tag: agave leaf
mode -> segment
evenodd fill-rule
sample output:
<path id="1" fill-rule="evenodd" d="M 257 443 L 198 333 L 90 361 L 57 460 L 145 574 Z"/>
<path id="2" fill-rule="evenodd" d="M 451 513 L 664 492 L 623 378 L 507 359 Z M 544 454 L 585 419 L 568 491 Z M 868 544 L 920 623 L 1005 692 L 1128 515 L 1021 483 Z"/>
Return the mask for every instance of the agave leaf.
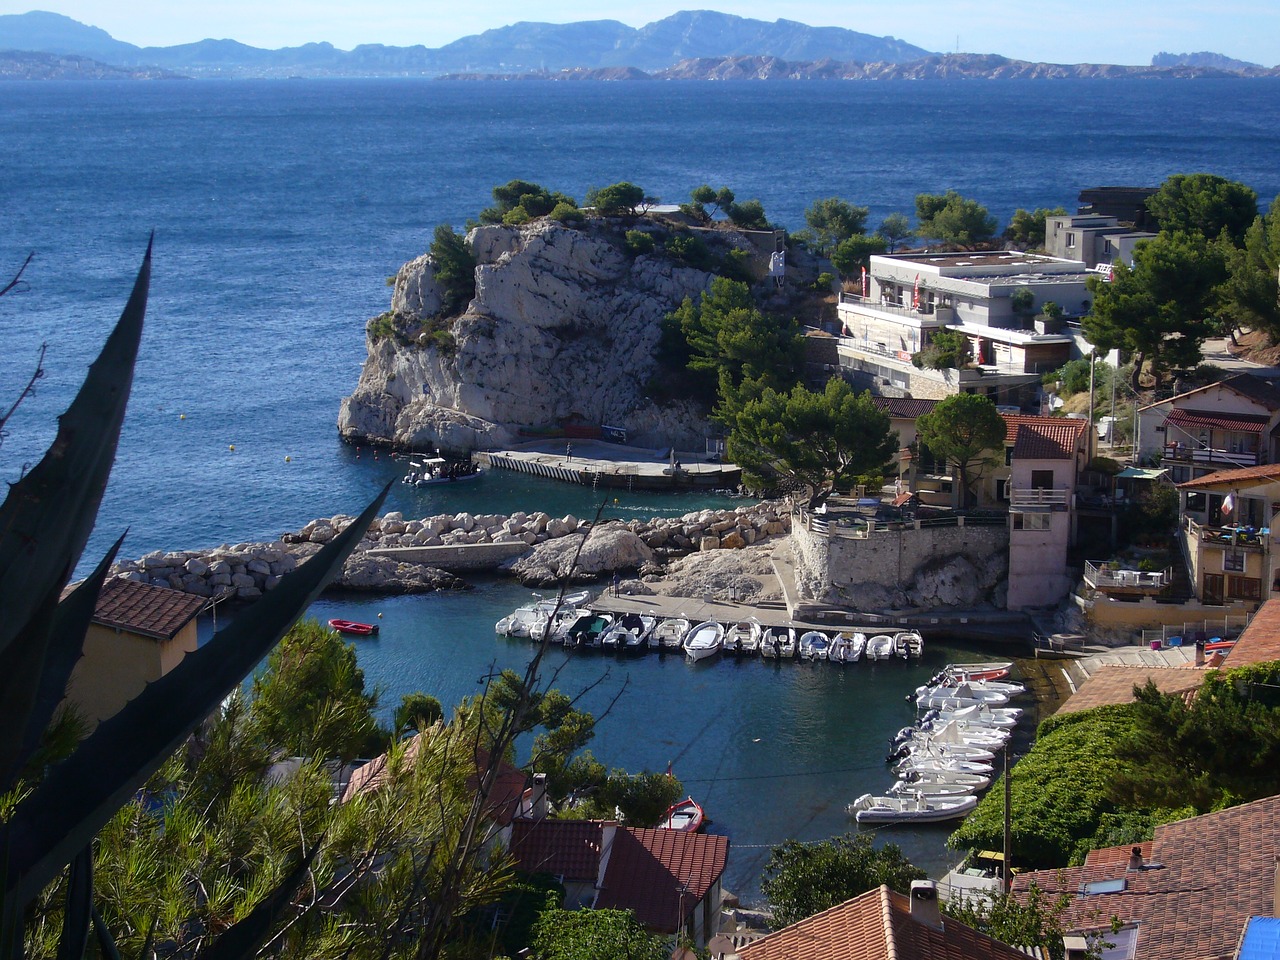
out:
<path id="1" fill-rule="evenodd" d="M 40 785 L 15 808 L 6 830 L 11 855 L 5 891 L 27 904 L 94 835 L 261 660 L 336 573 L 376 515 L 391 488 L 389 483 L 363 513 L 343 532 L 198 649 L 186 655 L 171 672 L 153 682 L 114 716 L 102 722 L 71 756 L 52 767 Z"/>
<path id="2" fill-rule="evenodd" d="M 101 587 L 123 541 L 123 535 L 111 548 L 89 577 L 78 586 L 57 606 L 48 629 L 25 631 L 21 640 L 0 653 L 0 730 L 13 730 L 15 735 L 10 738 L 0 738 L 0 784 L 11 786 L 13 779 L 39 747 L 42 735 L 64 697 L 71 672 L 82 654 L 86 633 L 94 612 Z"/>
<path id="3" fill-rule="evenodd" d="M 270 893 L 266 896 L 243 918 L 224 931 L 210 947 L 200 953 L 201 960 L 251 960 L 265 941 L 277 921 L 290 904 L 295 892 L 306 878 L 320 846 L 318 841 L 292 872 Z"/>
<path id="4" fill-rule="evenodd" d="M 53 587 L 61 588 L 67 582 L 90 535 L 113 462 L 131 386 L 146 306 L 151 266 L 151 241 L 127 304 L 72 404 L 60 418 L 56 437 L 41 461 L 11 488 L 0 510 L 0 611 L 0 652 L 13 643 Z"/>
<path id="5" fill-rule="evenodd" d="M 66 895 L 66 904 L 56 960 L 82 960 L 87 944 L 91 920 L 93 887 L 92 848 L 90 844 L 78 852 L 71 862 Z"/>
<path id="6" fill-rule="evenodd" d="M 99 946 L 100 954 L 107 960 L 121 960 L 118 948 L 99 910 L 96 905 L 91 907 L 91 915 L 93 927 Z"/>

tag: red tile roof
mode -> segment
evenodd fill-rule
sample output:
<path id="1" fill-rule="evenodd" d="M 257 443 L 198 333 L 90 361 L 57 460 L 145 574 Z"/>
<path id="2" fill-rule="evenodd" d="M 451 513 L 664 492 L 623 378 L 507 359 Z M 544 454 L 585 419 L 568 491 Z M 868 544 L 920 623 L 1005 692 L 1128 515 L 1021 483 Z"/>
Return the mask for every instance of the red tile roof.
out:
<path id="1" fill-rule="evenodd" d="M 1271 599 L 1262 604 L 1238 639 L 1227 658 L 1226 665 L 1230 668 L 1280 660 L 1280 599 Z"/>
<path id="2" fill-rule="evenodd" d="M 1280 480 L 1280 464 L 1264 464 L 1218 471 L 1177 485 L 1178 489 L 1193 489 L 1217 486 L 1231 486 L 1251 482 L 1262 482 L 1272 480 Z"/>
<path id="3" fill-rule="evenodd" d="M 1195 428 L 1208 427 L 1234 431 L 1261 433 L 1269 421 L 1269 416 L 1263 415 L 1220 413 L 1174 408 L 1166 418 L 1165 424 L 1174 426 Z"/>
<path id="4" fill-rule="evenodd" d="M 109 627 L 160 640 L 170 640 L 199 613 L 206 601 L 199 597 L 176 590 L 121 578 L 109 578 L 104 582 L 95 607 L 93 622 Z"/>
<path id="5" fill-rule="evenodd" d="M 1108 929 L 1113 915 L 1123 924 L 1137 924 L 1135 960 L 1228 960 L 1233 957 L 1245 923 L 1253 915 L 1275 916 L 1276 857 L 1280 852 L 1280 795 L 1213 813 L 1156 827 L 1153 841 L 1142 846 L 1144 869 L 1128 870 L 1131 845 L 1092 851 L 1082 867 L 1024 873 L 1014 878 L 1014 894 L 1025 893 L 1031 882 L 1050 894 L 1067 893 L 1073 897 L 1062 922 L 1070 933 Z M 1123 879 L 1126 889 L 1112 893 L 1083 894 L 1085 883 Z"/>
<path id="6" fill-rule="evenodd" d="M 1080 445 L 1080 440 L 1090 425 L 1087 420 L 1062 417 L 1043 417 L 1030 415 L 1002 414 L 1006 424 L 1006 444 L 1012 443 L 1014 447 L 1013 455 L 1014 459 L 1073 459 Z"/>
<path id="7" fill-rule="evenodd" d="M 912 918 L 909 898 L 883 885 L 842 904 L 792 925 L 742 948 L 739 954 L 741 960 L 948 960 L 1026 960 L 1026 954 L 952 919 L 943 918 L 941 930 Z"/>
<path id="8" fill-rule="evenodd" d="M 1172 667 L 1153 667 L 1137 665 L 1108 665 L 1098 667 L 1077 689 L 1060 709 L 1060 713 L 1074 713 L 1104 705 L 1132 703 L 1134 686 L 1143 687 L 1149 679 L 1153 681 L 1159 690 L 1168 694 L 1188 694 L 1199 689 L 1203 681 L 1204 670 Z"/>
<path id="9" fill-rule="evenodd" d="M 871 399 L 877 407 L 887 412 L 891 418 L 910 419 L 915 419 L 932 411 L 936 405 L 938 401 L 929 399 L 886 397 L 875 396 Z"/>
<path id="10" fill-rule="evenodd" d="M 706 895 L 724 872 L 730 843 L 727 837 L 668 830 L 625 827 L 617 830 L 610 853 L 603 885 L 595 904 L 597 908 L 632 909 L 643 926 L 659 932 L 676 933 L 682 916 L 687 916 Z"/>
<path id="11" fill-rule="evenodd" d="M 513 820 L 510 850 L 521 871 L 529 873 L 548 873 L 572 882 L 597 883 L 599 864 L 603 843 L 604 823 L 599 821 L 541 819 L 541 820 Z"/>

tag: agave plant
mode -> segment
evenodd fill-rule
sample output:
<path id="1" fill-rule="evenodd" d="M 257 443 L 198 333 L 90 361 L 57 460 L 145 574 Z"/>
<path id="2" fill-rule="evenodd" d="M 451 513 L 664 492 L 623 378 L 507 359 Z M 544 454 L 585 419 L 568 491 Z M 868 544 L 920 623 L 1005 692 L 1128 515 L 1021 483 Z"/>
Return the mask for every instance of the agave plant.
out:
<path id="1" fill-rule="evenodd" d="M 91 533 L 114 459 L 130 389 L 145 316 L 152 257 L 150 242 L 131 294 L 121 316 L 73 402 L 60 419 L 55 439 L 39 464 L 12 486 L 0 510 L 0 731 L 0 790 L 5 818 L 0 829 L 0 960 L 23 956 L 22 913 L 45 886 L 69 870 L 60 957 L 82 957 L 91 931 L 97 933 L 104 956 L 116 955 L 106 927 L 94 909 L 91 844 L 96 833 L 259 662 L 336 573 L 378 512 L 387 489 L 340 535 L 161 679 L 156 681 L 46 771 L 28 771 L 66 690 L 72 668 L 79 658 L 99 591 L 121 542 L 117 541 L 87 579 L 62 598 Z M 252 956 L 307 871 L 314 847 L 282 884 L 214 945 L 219 957 Z"/>

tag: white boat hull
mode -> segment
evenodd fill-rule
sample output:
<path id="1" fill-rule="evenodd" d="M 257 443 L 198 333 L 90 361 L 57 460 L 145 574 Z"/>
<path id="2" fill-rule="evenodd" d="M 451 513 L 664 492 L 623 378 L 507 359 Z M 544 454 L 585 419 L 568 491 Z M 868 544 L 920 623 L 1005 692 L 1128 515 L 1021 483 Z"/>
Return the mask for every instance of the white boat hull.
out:
<path id="1" fill-rule="evenodd" d="M 931 799 L 920 797 L 873 796 L 867 793 L 848 805 L 847 811 L 855 816 L 857 823 L 941 822 L 964 817 L 976 807 L 977 797 L 971 796 Z"/>

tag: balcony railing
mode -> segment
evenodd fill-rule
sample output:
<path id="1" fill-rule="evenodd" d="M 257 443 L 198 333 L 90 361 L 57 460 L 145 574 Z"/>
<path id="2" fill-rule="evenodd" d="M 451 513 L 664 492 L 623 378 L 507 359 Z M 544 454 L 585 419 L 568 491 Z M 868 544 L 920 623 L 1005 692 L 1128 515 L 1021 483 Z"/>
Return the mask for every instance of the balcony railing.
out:
<path id="1" fill-rule="evenodd" d="M 917 310 L 909 304 L 898 304 L 893 302 L 842 292 L 839 301 L 840 305 L 856 305 L 872 310 L 898 316 L 942 323 L 951 323 L 954 319 L 954 308 L 923 302 Z"/>
<path id="2" fill-rule="evenodd" d="M 1132 592 L 1159 592 L 1172 583 L 1173 572 L 1171 567 L 1161 571 L 1148 571 L 1113 569 L 1105 562 L 1094 562 L 1086 561 L 1084 579 L 1089 586 L 1096 590 L 1106 591 L 1110 590 Z"/>
<path id="3" fill-rule="evenodd" d="M 1269 532 L 1269 528 L 1256 529 L 1248 526 L 1213 526 L 1200 523 L 1190 517 L 1184 517 L 1185 531 L 1193 538 L 1207 545 L 1228 546 L 1245 550 L 1261 551 L 1266 549 Z"/>
<path id="4" fill-rule="evenodd" d="M 1049 511 L 1065 509 L 1069 501 L 1069 491 L 1064 485 L 1053 488 L 1011 487 L 1009 491 L 1010 508 L 1015 510 L 1032 511 Z"/>
<path id="5" fill-rule="evenodd" d="M 1165 444 L 1163 458 L 1164 462 L 1191 463 L 1199 465 L 1242 466 L 1259 465 L 1261 461 L 1258 453 L 1245 451 L 1244 452 L 1221 449 L 1206 448 L 1180 443 Z"/>

